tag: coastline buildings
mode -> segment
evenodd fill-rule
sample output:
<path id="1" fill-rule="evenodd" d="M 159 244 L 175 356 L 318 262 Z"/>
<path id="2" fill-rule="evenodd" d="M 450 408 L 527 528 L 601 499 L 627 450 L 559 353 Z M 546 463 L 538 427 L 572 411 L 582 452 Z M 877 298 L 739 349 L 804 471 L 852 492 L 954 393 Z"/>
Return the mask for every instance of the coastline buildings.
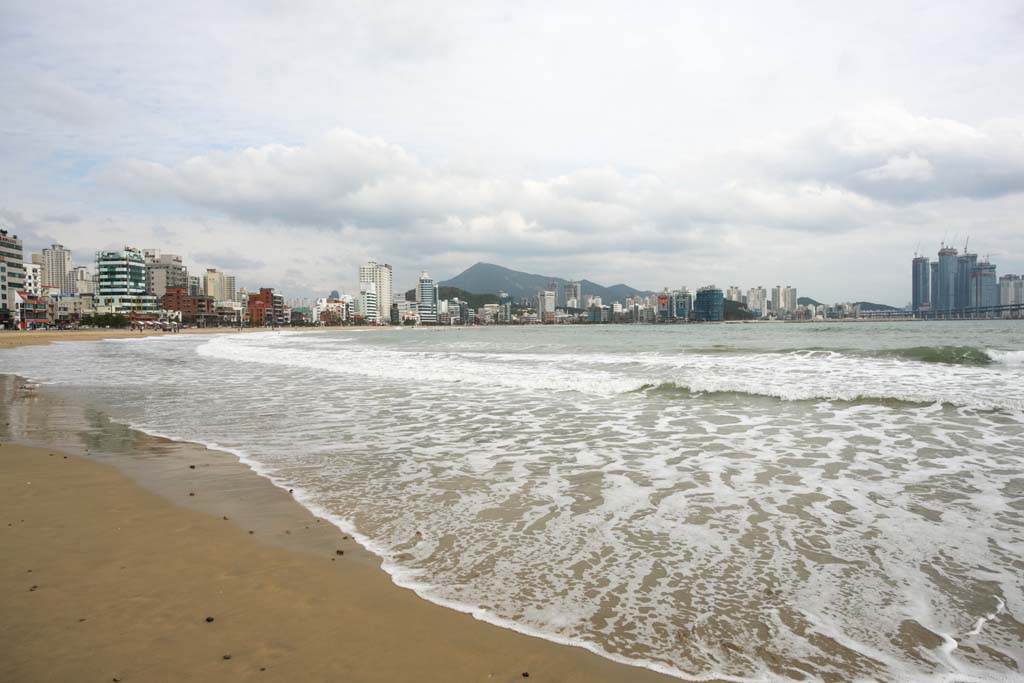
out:
<path id="1" fill-rule="evenodd" d="M 912 310 L 917 311 L 930 309 L 931 301 L 931 266 L 929 258 L 925 256 L 917 256 L 913 259 L 912 266 Z"/>
<path id="2" fill-rule="evenodd" d="M 722 290 L 713 285 L 709 285 L 698 289 L 696 295 L 694 303 L 694 313 L 696 321 L 705 322 L 720 321 L 724 320 L 724 296 Z"/>
<path id="3" fill-rule="evenodd" d="M 568 308 L 583 308 L 583 298 L 581 281 L 568 281 L 564 287 L 566 306 Z"/>
<path id="4" fill-rule="evenodd" d="M 41 266 L 41 287 L 46 288 L 55 288 L 61 293 L 75 293 L 72 274 L 73 268 L 72 253 L 60 244 L 53 244 L 48 248 L 44 248 L 41 254 L 32 254 L 32 262 Z"/>
<path id="5" fill-rule="evenodd" d="M 936 298 L 933 305 L 934 310 L 948 311 L 956 308 L 956 303 L 958 260 L 957 249 L 949 247 L 942 247 L 938 253 L 939 258 L 937 272 Z"/>
<path id="6" fill-rule="evenodd" d="M 183 289 L 188 295 L 188 284 L 189 276 L 180 256 L 172 254 L 165 254 L 156 249 L 145 249 L 143 253 L 146 266 L 146 276 L 147 292 L 159 298 L 163 297 L 169 289 Z"/>
<path id="7" fill-rule="evenodd" d="M 358 284 L 362 293 L 364 283 L 372 283 L 375 301 L 373 317 L 366 318 L 377 324 L 388 324 L 390 320 L 390 306 L 393 299 L 393 271 L 391 265 L 371 260 L 358 268 Z"/>
<path id="8" fill-rule="evenodd" d="M 911 298 L 911 308 L 914 313 L 929 312 L 945 313 L 956 312 L 967 312 L 1004 305 L 1001 280 L 997 277 L 996 266 L 988 261 L 988 257 L 979 260 L 978 254 L 969 252 L 960 253 L 954 248 L 941 244 L 937 261 L 931 261 L 927 256 L 917 255 L 912 259 Z"/>
<path id="9" fill-rule="evenodd" d="M 235 278 L 213 268 L 208 268 L 203 278 L 203 294 L 210 297 L 215 301 L 222 301 L 235 300 Z"/>
<path id="10" fill-rule="evenodd" d="M 146 280 L 146 266 L 142 252 L 138 249 L 127 246 L 123 250 L 97 252 L 96 257 L 97 275 L 98 281 L 96 302 L 97 310 L 116 314 L 129 315 L 153 313 L 157 310 L 156 298 L 147 293 Z"/>
<path id="11" fill-rule="evenodd" d="M 42 265 L 37 263 L 24 263 L 25 276 L 24 285 L 24 291 L 35 296 L 40 296 L 42 292 Z"/>
<path id="12" fill-rule="evenodd" d="M 4 304 L 8 311 L 16 311 L 15 295 L 18 291 L 23 290 L 25 281 L 24 260 L 22 241 L 15 235 L 10 234 L 6 229 L 0 229 L 0 259 L 6 263 L 6 295 Z"/>
<path id="13" fill-rule="evenodd" d="M 417 284 L 416 293 L 416 298 L 418 318 L 421 323 L 428 324 L 434 324 L 438 322 L 438 287 L 427 271 L 422 271 Z"/>

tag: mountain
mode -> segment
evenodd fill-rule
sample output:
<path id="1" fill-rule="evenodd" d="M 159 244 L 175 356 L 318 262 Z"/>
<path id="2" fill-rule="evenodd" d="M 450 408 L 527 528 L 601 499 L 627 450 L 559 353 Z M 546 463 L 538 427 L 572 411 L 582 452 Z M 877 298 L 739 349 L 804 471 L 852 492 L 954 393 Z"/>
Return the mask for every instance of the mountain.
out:
<path id="1" fill-rule="evenodd" d="M 900 310 L 896 307 L 877 303 L 863 301 L 854 302 L 854 305 L 859 305 L 862 311 L 875 311 L 896 310 Z"/>
<path id="2" fill-rule="evenodd" d="M 533 298 L 540 291 L 545 290 L 552 282 L 558 284 L 558 303 L 564 305 L 564 285 L 569 281 L 563 278 L 533 274 L 512 270 L 498 265 L 479 262 L 455 277 L 439 283 L 440 286 L 449 286 L 476 293 L 496 293 L 500 291 L 508 292 L 515 301 L 523 297 Z M 624 284 L 619 284 L 606 287 L 585 279 L 580 281 L 583 298 L 591 295 L 600 296 L 605 304 L 617 301 L 623 301 L 628 297 L 649 295 L 654 292 L 639 290 Z"/>
<path id="3" fill-rule="evenodd" d="M 487 304 L 500 303 L 497 294 L 478 294 L 463 290 L 455 287 L 439 285 L 438 290 L 439 299 L 448 299 L 457 298 L 468 303 L 470 308 L 480 308 Z M 406 301 L 415 301 L 415 289 L 411 289 L 405 292 L 405 297 Z"/>
<path id="4" fill-rule="evenodd" d="M 799 297 L 796 304 L 805 306 L 812 305 L 816 306 L 821 305 L 821 303 L 809 297 Z"/>

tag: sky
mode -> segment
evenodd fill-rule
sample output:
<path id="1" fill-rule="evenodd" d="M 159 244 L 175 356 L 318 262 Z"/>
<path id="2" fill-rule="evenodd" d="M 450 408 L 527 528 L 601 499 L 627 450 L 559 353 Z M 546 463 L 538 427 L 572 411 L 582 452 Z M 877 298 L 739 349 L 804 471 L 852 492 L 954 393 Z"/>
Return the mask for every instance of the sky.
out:
<path id="1" fill-rule="evenodd" d="M 540 274 L 660 290 L 664 287 L 790 285 L 822 302 L 869 300 L 901 306 L 910 299 L 910 261 L 916 250 L 934 257 L 942 241 L 989 256 L 1000 273 L 1024 273 L 1024 7 L 1022 2 L 577 2 L 462 3 L 346 2 L 0 2 L 0 225 L 20 235 L 28 252 L 61 242 L 84 264 L 96 250 L 129 245 L 180 254 L 193 271 L 214 267 L 236 274 L 241 286 L 272 286 L 293 297 L 357 288 L 357 265 L 371 258 L 394 265 L 396 290 L 412 286 L 421 269 L 443 280 L 481 260 Z"/>

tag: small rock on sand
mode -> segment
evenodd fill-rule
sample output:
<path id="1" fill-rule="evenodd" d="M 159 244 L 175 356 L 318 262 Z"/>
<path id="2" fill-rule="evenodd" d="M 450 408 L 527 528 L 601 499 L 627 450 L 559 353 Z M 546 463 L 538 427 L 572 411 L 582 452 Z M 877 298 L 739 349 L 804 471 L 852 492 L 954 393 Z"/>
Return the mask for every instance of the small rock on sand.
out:
<path id="1" fill-rule="evenodd" d="M 206 623 L 211 623 L 215 620 L 214 617 L 210 616 L 209 616 L 205 618 Z"/>

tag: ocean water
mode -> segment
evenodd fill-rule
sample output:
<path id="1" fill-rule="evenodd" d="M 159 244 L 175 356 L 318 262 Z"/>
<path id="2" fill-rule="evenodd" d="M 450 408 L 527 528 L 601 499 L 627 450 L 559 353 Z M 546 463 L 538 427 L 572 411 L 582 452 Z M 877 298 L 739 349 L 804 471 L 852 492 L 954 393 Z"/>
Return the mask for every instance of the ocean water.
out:
<path id="1" fill-rule="evenodd" d="M 0 352 L 0 371 L 26 375 L 96 405 L 113 419 L 150 433 L 201 443 L 236 454 L 378 553 L 395 581 L 430 599 L 496 623 L 689 679 L 752 681 L 1024 681 L 1024 324 L 1017 322 L 558 327 L 235 334 L 78 343 Z"/>

